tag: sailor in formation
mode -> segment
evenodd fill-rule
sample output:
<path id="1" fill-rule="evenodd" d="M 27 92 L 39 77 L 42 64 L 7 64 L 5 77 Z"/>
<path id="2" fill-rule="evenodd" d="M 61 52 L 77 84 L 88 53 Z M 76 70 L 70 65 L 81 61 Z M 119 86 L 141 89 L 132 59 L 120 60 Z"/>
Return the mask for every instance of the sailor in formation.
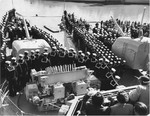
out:
<path id="1" fill-rule="evenodd" d="M 29 52 L 28 51 L 24 51 L 24 55 L 23 58 L 27 65 L 27 73 L 28 71 L 27 75 L 26 79 L 27 77 L 27 82 L 31 81 L 31 75 L 30 77 L 31 69 L 31 61 L 29 56 Z"/>
<path id="2" fill-rule="evenodd" d="M 35 69 L 35 51 L 33 50 L 31 50 L 29 58 L 31 65 L 30 69 Z"/>
<path id="3" fill-rule="evenodd" d="M 40 58 L 41 58 L 40 51 L 38 48 L 36 51 L 35 49 L 35 69 L 36 71 L 40 71 L 40 65 L 41 67 Z"/>
<path id="4" fill-rule="evenodd" d="M 99 26 L 99 25 L 100 24 L 96 23 L 94 28 L 93 29 L 93 33 L 98 34 L 100 29 Z"/>
<path id="5" fill-rule="evenodd" d="M 74 64 L 75 62 L 75 58 L 76 58 L 74 53 L 74 49 L 72 48 L 70 48 L 68 52 L 67 57 L 68 61 L 67 59 L 67 64 Z"/>
<path id="6" fill-rule="evenodd" d="M 9 96 L 14 97 L 16 95 L 17 89 L 16 90 L 17 86 L 16 88 L 17 84 L 17 80 L 15 72 L 15 68 L 11 63 L 11 61 L 6 61 L 5 63 L 6 67 L 6 71 L 5 69 L 6 73 L 5 71 L 6 78 L 8 82 Z"/>
<path id="7" fill-rule="evenodd" d="M 58 51 L 58 65 L 62 65 L 66 63 L 66 59 L 65 61 L 66 55 L 66 50 L 65 49 L 61 47 Z"/>
<path id="8" fill-rule="evenodd" d="M 21 72 L 23 72 L 19 75 L 21 75 L 20 80 L 20 86 L 22 90 L 26 85 L 26 83 L 28 80 L 27 75 L 28 77 L 28 65 L 27 64 L 23 58 L 24 55 L 23 54 L 19 54 L 19 57 L 18 62 L 21 68 Z"/>
<path id="9" fill-rule="evenodd" d="M 52 47 L 52 51 L 48 53 L 48 57 L 51 63 L 51 66 L 56 66 L 58 63 L 57 57 L 58 59 L 57 48 L 56 47 Z"/>
<path id="10" fill-rule="evenodd" d="M 48 58 L 48 53 L 46 52 L 42 54 L 44 55 L 43 56 L 41 60 L 41 70 L 44 70 L 51 65 L 50 60 Z"/>

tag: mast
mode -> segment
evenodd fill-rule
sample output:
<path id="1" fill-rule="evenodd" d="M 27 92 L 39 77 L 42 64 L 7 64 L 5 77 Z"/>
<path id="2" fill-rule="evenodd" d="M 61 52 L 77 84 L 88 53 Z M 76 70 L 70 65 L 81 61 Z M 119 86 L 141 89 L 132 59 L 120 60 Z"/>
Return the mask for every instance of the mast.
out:
<path id="1" fill-rule="evenodd" d="M 141 21 L 141 25 L 142 25 L 145 13 L 146 7 L 144 7 L 144 8 Z"/>
<path id="2" fill-rule="evenodd" d="M 30 36 L 29 33 L 28 28 L 25 20 L 23 16 L 23 20 L 25 28 L 26 37 L 28 40 L 32 38 Z"/>
<path id="3" fill-rule="evenodd" d="M 142 26 L 145 13 L 146 7 L 144 7 L 144 8 L 141 21 L 141 25 L 139 29 L 139 37 L 141 41 L 143 38 L 143 28 L 142 27 L 144 26 Z"/>
<path id="4" fill-rule="evenodd" d="M 125 36 L 125 34 L 117 23 L 115 19 L 111 16 L 112 19 L 118 29 L 122 36 Z"/>
<path id="5" fill-rule="evenodd" d="M 28 40 L 31 39 L 28 29 L 24 16 L 23 16 L 17 12 L 16 13 L 17 15 L 23 18 L 23 21 L 25 29 L 26 37 Z"/>

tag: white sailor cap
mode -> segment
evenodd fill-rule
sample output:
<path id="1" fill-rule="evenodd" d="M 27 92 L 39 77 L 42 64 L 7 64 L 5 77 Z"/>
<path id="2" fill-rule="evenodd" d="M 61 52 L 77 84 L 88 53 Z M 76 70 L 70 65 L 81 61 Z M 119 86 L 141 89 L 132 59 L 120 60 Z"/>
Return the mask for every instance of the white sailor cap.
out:
<path id="1" fill-rule="evenodd" d="M 96 53 L 91 53 L 93 54 L 91 55 L 96 57 L 97 56 Z"/>
<path id="2" fill-rule="evenodd" d="M 48 56 L 48 53 L 44 52 L 46 53 L 43 53 L 44 56 Z"/>
<path id="3" fill-rule="evenodd" d="M 35 52 L 38 53 L 41 51 L 38 49 L 36 49 Z"/>
<path id="4" fill-rule="evenodd" d="M 25 53 L 23 54 L 28 55 L 29 52 L 27 50 L 23 52 Z"/>
<path id="5" fill-rule="evenodd" d="M 33 50 L 31 50 L 31 54 L 34 54 L 35 51 Z"/>
<path id="6" fill-rule="evenodd" d="M 19 54 L 19 58 L 23 58 L 24 55 L 23 54 Z"/>
<path id="7" fill-rule="evenodd" d="M 120 76 L 116 75 L 115 74 L 115 79 L 120 80 Z"/>
<path id="8" fill-rule="evenodd" d="M 90 52 L 86 52 L 86 55 L 90 55 L 91 53 Z"/>
<path id="9" fill-rule="evenodd" d="M 5 61 L 5 64 L 9 65 L 10 63 L 11 65 L 11 61 Z"/>
<path id="10" fill-rule="evenodd" d="M 86 55 L 84 53 L 80 53 L 82 54 L 80 55 L 84 57 Z"/>
<path id="11" fill-rule="evenodd" d="M 74 51 L 74 48 L 69 48 L 69 51 Z"/>
<path id="12" fill-rule="evenodd" d="M 52 50 L 56 50 L 57 49 L 54 45 L 54 47 L 52 47 Z"/>
<path id="13" fill-rule="evenodd" d="M 115 73 L 116 71 L 116 69 L 112 68 L 111 67 L 111 71 Z"/>
<path id="14" fill-rule="evenodd" d="M 16 61 L 16 57 L 12 57 L 11 59 L 12 61 Z"/>
<path id="15" fill-rule="evenodd" d="M 48 48 L 44 48 L 44 51 L 48 51 Z"/>
<path id="16" fill-rule="evenodd" d="M 81 54 L 83 52 L 80 50 L 79 49 L 78 54 Z"/>

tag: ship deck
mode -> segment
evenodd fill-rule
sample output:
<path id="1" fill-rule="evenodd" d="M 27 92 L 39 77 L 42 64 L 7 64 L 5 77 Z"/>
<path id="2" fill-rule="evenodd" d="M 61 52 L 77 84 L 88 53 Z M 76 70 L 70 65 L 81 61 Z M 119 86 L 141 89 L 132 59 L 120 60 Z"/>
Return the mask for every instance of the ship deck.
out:
<path id="1" fill-rule="evenodd" d="M 122 20 L 140 21 L 142 14 L 142 10 L 145 5 L 127 5 L 129 6 L 123 5 L 104 5 L 92 3 L 90 4 L 82 4 L 84 3 L 79 4 L 83 7 L 79 7 L 78 8 L 77 3 L 70 3 L 66 4 L 66 9 L 70 12 L 75 12 L 75 13 L 79 17 L 77 18 L 82 17 L 86 19 L 90 22 L 92 21 L 91 25 L 92 25 L 101 18 L 101 20 L 110 19 L 110 16 L 113 15 L 117 18 L 119 18 Z M 19 109 L 16 108 L 15 105 L 28 114 L 28 113 L 32 115 L 56 115 L 59 113 L 57 112 L 39 112 L 35 106 L 31 104 L 25 99 L 25 95 L 21 94 L 14 97 L 7 97 L 9 98 L 5 101 L 11 105 L 5 107 L 5 108 L 1 109 L 1 115 L 19 115 Z M 32 15 L 39 14 L 37 15 L 42 16 L 44 11 L 39 10 L 44 8 L 44 9 L 48 16 L 54 12 L 58 7 L 59 9 L 58 15 L 62 14 L 62 10 L 65 8 L 60 8 L 61 5 L 61 7 L 65 4 L 63 3 L 58 3 L 58 5 L 56 5 L 52 4 L 56 7 L 54 9 L 51 5 L 47 5 L 47 3 L 48 2 L 44 1 L 41 6 L 37 1 L 32 2 L 32 5 L 30 0 L 24 0 L 20 2 L 14 0 L 14 3 L 17 10 L 18 11 L 24 15 L 27 16 L 27 14 Z M 139 84 L 138 80 L 134 77 L 141 75 L 136 71 L 128 68 L 122 73 L 122 77 L 119 83 L 121 85 L 130 86 Z M 38 17 L 27 17 L 30 21 L 32 23 L 36 25 L 46 31 L 48 30 L 44 29 L 43 25 L 47 25 L 48 27 L 52 27 L 56 29 L 57 29 L 58 22 L 59 22 L 57 18 L 56 24 L 54 26 L 51 22 L 55 22 L 55 19 L 50 20 L 49 21 L 50 17 L 45 17 L 45 19 Z M 70 35 L 65 34 L 67 33 L 62 32 L 60 33 L 51 33 L 54 37 L 58 39 L 60 43 L 62 43 L 66 48 L 70 48 L 71 47 L 75 48 Z M 0 0 L 0 8 L 2 8 L 0 14 L 0 20 L 2 16 L 6 11 L 12 9 L 11 0 Z M 149 11 L 147 10 L 145 14 L 144 22 L 149 22 Z M 23 4 L 27 5 L 27 9 L 31 9 L 30 10 L 26 11 L 23 7 Z M 7 49 L 7 55 L 10 55 L 11 51 L 11 49 Z M 5 78 L 1 78 L 1 83 L 4 79 Z M 146 5 L 147 9 L 150 7 Z M 10 100 L 14 101 L 13 102 L 12 104 Z M 36 21 L 35 18 L 39 18 Z M 91 20 L 93 19 L 93 16 L 95 20 Z M 59 15 L 59 19 L 60 21 L 60 17 Z M 71 5 L 72 7 L 69 6 Z M 32 10 L 35 9 L 37 10 Z M 80 13 L 78 12 L 81 11 Z M 87 14 L 85 13 L 88 12 Z"/>

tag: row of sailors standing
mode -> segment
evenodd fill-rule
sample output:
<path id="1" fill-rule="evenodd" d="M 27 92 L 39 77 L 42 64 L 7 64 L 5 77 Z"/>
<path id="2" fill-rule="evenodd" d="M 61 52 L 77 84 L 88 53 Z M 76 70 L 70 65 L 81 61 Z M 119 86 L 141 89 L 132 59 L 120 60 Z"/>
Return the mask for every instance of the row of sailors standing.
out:
<path id="1" fill-rule="evenodd" d="M 115 27 L 115 25 L 113 21 L 111 20 L 107 20 L 105 21 L 101 21 L 100 24 L 100 28 L 98 23 L 96 23 L 96 25 L 93 29 L 93 33 L 97 38 L 98 39 L 104 43 L 110 50 L 112 45 L 118 37 L 122 35 L 119 34 L 119 32 Z M 125 21 L 121 21 L 117 19 L 116 20 L 118 24 L 122 28 L 123 32 L 129 34 L 127 35 L 131 35 L 131 38 L 138 38 L 140 35 L 140 31 L 141 33 L 140 28 L 142 31 L 144 36 L 147 37 L 148 37 L 149 33 L 150 24 L 146 23 L 145 22 L 142 26 L 139 21 L 138 24 L 135 20 L 135 22 Z M 66 27 L 66 28 L 69 32 L 71 27 L 71 31 L 72 33 L 72 28 L 73 26 L 81 28 L 85 28 L 88 32 L 90 27 L 89 25 L 84 19 L 83 21 L 80 17 L 80 20 L 77 20 L 74 15 L 75 14 L 68 14 L 67 11 L 64 11 L 64 19 L 63 17 Z"/>
<path id="2" fill-rule="evenodd" d="M 101 88 L 107 90 L 111 88 L 111 89 L 114 87 L 110 86 L 110 83 L 108 83 L 112 80 L 106 79 L 107 78 L 106 76 L 107 72 L 109 72 L 111 68 L 115 68 L 116 70 L 116 74 L 120 76 L 122 75 L 123 67 L 124 69 L 125 63 L 126 61 L 118 57 L 110 50 L 103 44 L 104 43 L 95 38 L 90 34 L 86 33 L 85 35 L 84 32 L 84 31 L 79 28 L 76 27 L 74 31 L 74 36 L 75 38 L 73 39 L 78 39 L 78 41 L 80 41 L 78 45 L 80 44 L 82 46 L 78 48 L 81 49 L 84 51 L 90 51 L 90 53 L 94 53 L 96 54 L 96 58 L 100 64 L 101 65 L 100 61 L 101 62 L 105 62 L 106 65 L 107 63 L 107 68 L 104 64 L 104 67 L 103 65 L 97 68 L 98 67 L 94 67 L 95 76 L 101 79 L 102 84 L 103 83 Z M 94 62 L 90 64 L 91 66 L 95 63 Z M 84 50 L 85 48 L 86 46 L 86 50 Z M 85 47 L 82 47 L 83 46 Z"/>
<path id="3" fill-rule="evenodd" d="M 145 23 L 141 25 L 139 21 L 138 24 L 135 20 L 135 22 L 125 21 L 121 21 L 118 19 L 116 19 L 116 20 L 118 24 L 122 29 L 123 32 L 129 35 L 131 35 L 131 38 L 138 38 L 140 35 L 140 31 L 142 31 L 143 35 L 143 36 L 148 37 L 149 34 L 150 24 L 146 23 Z M 100 28 L 98 23 L 97 22 L 94 28 L 93 29 L 93 33 L 99 34 L 96 36 L 102 36 L 103 34 L 102 35 L 102 30 L 103 30 L 107 31 L 105 32 L 106 34 L 105 38 L 107 41 L 107 37 L 108 38 L 110 39 L 108 40 L 113 42 L 115 40 L 114 36 L 112 39 L 112 37 L 108 37 L 106 36 L 116 34 L 116 38 L 117 37 L 121 36 L 120 35 L 116 29 L 115 30 L 114 22 L 113 24 L 112 20 L 106 20 L 105 22 L 101 21 L 100 24 Z M 113 34 L 108 33 L 107 35 L 107 32 L 111 32 Z M 119 34 L 119 36 L 117 35 Z"/>
<path id="4" fill-rule="evenodd" d="M 115 67 L 120 64 L 123 63 L 124 65 L 125 61 L 118 57 L 103 44 L 104 43 L 100 41 L 95 38 L 92 38 L 92 35 L 88 34 L 84 34 L 84 32 L 82 32 L 82 30 L 78 28 L 75 28 L 74 35 L 75 35 L 75 39 L 78 38 L 80 42 L 79 44 L 82 46 L 85 46 L 83 49 L 81 46 L 80 50 L 81 48 L 84 52 L 84 50 L 86 46 L 87 51 L 90 51 L 91 53 L 94 52 L 98 55 L 97 56 L 101 58 L 101 57 L 104 58 L 108 59 L 110 61 L 109 64 L 109 65 L 113 65 Z"/>
<path id="5" fill-rule="evenodd" d="M 97 54 L 103 57 L 105 57 L 110 60 L 111 60 L 111 61 L 110 65 L 114 65 L 118 64 L 117 65 L 122 63 L 122 59 L 119 58 L 114 54 L 110 51 L 112 44 L 119 35 L 118 31 L 114 30 L 112 30 L 110 29 L 114 27 L 114 23 L 113 25 L 112 21 L 107 21 L 105 22 L 101 21 L 101 27 L 103 31 L 101 32 L 105 34 L 103 35 L 108 35 L 106 37 L 100 36 L 101 37 L 98 39 L 94 37 L 93 36 L 93 35 L 87 32 L 80 28 L 80 26 L 76 26 L 74 28 L 74 32 L 73 34 L 76 45 L 77 43 L 77 48 L 82 50 L 85 51 L 95 52 Z M 71 19 L 68 19 L 69 17 L 66 10 L 65 12 L 64 10 L 64 17 L 67 17 L 65 18 L 64 18 L 66 26 L 67 28 L 67 23 L 69 23 L 68 26 L 69 26 Z M 106 41 L 107 37 L 108 36 L 115 38 L 110 44 L 111 39 Z M 93 29 L 94 34 L 95 33 L 98 33 L 98 25 L 96 24 L 97 25 L 95 29 Z M 86 24 L 86 21 L 82 21 L 82 20 L 80 21 L 84 23 L 82 24 Z M 71 22 L 75 24 L 73 25 L 77 25 L 76 24 L 75 20 L 74 22 Z M 107 26 L 111 28 L 109 29 L 107 29 Z M 106 40 L 104 42 L 103 38 L 104 39 Z M 67 20 L 67 21 L 65 20 L 66 18 Z M 87 50 L 84 49 L 87 48 Z M 100 42 L 99 40 L 100 39 Z"/>
<path id="6" fill-rule="evenodd" d="M 71 60 L 73 56 L 69 57 L 68 55 L 68 60 L 67 60 L 63 51 L 61 50 L 58 51 L 55 47 L 53 47 L 52 52 L 48 53 L 48 50 L 49 49 L 45 48 L 43 53 L 40 53 L 39 49 L 35 50 L 31 50 L 30 54 L 32 54 L 29 57 L 29 52 L 27 51 L 24 52 L 24 56 L 23 54 L 19 54 L 19 59 L 14 58 L 16 57 L 11 58 L 11 61 L 6 61 L 5 64 L 5 77 L 9 83 L 9 85 L 8 87 L 10 92 L 10 96 L 15 96 L 17 91 L 18 92 L 21 91 L 26 85 L 27 82 L 31 81 L 31 77 L 30 75 L 31 69 L 35 69 L 36 71 L 45 70 L 46 67 L 60 65 L 66 64 L 68 62 L 69 64 L 73 64 L 72 60 Z M 70 55 L 70 53 L 67 54 Z M 70 60 L 69 58 L 70 57 Z"/>
<path id="7" fill-rule="evenodd" d="M 0 23 L 0 48 L 1 52 L 5 53 L 6 46 L 6 42 L 4 41 L 5 39 L 5 35 L 4 30 L 7 24 L 8 14 L 7 12 L 2 18 L 1 22 Z"/>
<path id="8" fill-rule="evenodd" d="M 117 30 L 112 27 L 110 27 L 110 26 L 106 28 L 105 24 L 104 27 L 102 23 L 101 24 L 99 27 L 99 23 L 96 23 L 94 28 L 93 29 L 93 35 L 99 40 L 105 44 L 103 45 L 105 45 L 111 50 L 112 45 L 115 41 L 120 35 Z"/>
<path id="9" fill-rule="evenodd" d="M 138 38 L 139 36 L 140 28 L 142 27 L 143 36 L 146 37 L 148 37 L 150 32 L 149 30 L 150 28 L 150 24 L 149 23 L 145 23 L 141 24 L 140 22 L 134 21 L 130 22 L 132 21 L 126 21 L 128 20 L 124 21 L 120 21 L 119 19 L 116 19 L 117 22 L 120 27 L 122 28 L 123 32 L 128 33 L 132 34 L 131 35 L 131 38 Z"/>
<path id="10" fill-rule="evenodd" d="M 109 65 L 109 60 L 105 58 L 100 58 L 95 54 L 97 53 L 93 53 L 87 52 L 84 54 L 81 50 L 77 52 L 72 49 L 70 49 L 69 52 L 66 52 L 64 51 L 63 55 L 64 53 L 63 57 L 61 56 L 62 60 L 59 57 L 55 57 L 53 58 L 55 59 L 51 61 L 55 61 L 59 63 L 58 61 L 62 61 L 63 60 L 63 61 L 66 65 L 67 63 L 71 64 L 75 63 L 77 66 L 77 67 L 86 65 L 85 66 L 88 68 L 92 70 L 94 70 L 94 75 L 98 78 L 106 83 L 107 83 L 108 86 L 107 87 L 103 86 L 102 87 L 101 89 L 108 90 L 106 89 L 111 89 L 114 87 L 110 86 L 109 87 L 110 83 L 107 81 L 112 81 L 108 79 L 106 79 L 106 73 L 110 71 L 113 67 Z M 56 52 L 55 50 L 55 56 L 57 55 L 57 50 Z M 61 54 L 58 53 L 60 56 Z M 51 57 L 50 59 L 52 59 Z M 57 59 L 58 58 L 60 59 Z"/>
<path id="11" fill-rule="evenodd" d="M 78 53 L 73 49 L 72 48 L 68 51 L 62 48 L 59 50 L 57 50 L 54 46 L 49 54 L 47 48 L 45 48 L 43 53 L 40 53 L 39 49 L 35 50 L 36 51 L 31 50 L 31 54 L 29 57 L 29 52 L 27 51 L 24 52 L 24 55 L 22 54 L 19 55 L 19 59 L 17 61 L 14 57 L 11 59 L 11 63 L 10 61 L 6 61 L 6 67 L 5 71 L 6 71 L 5 75 L 7 80 L 10 82 L 9 87 L 10 91 L 10 95 L 13 96 L 17 91 L 21 91 L 25 86 L 27 82 L 31 81 L 31 77 L 30 75 L 31 69 L 35 69 L 36 71 L 45 70 L 46 67 L 53 66 L 58 66 L 66 64 L 75 64 L 78 66 L 76 67 L 83 66 L 88 66 L 86 67 L 95 71 L 94 74 L 97 77 L 101 80 L 103 80 L 100 78 L 106 78 L 102 76 L 105 76 L 107 72 L 111 70 L 111 67 L 107 67 L 107 65 L 108 61 L 104 59 L 97 59 L 97 57 L 95 53 L 91 54 L 88 51 L 85 55 L 82 51 L 79 51 Z M 107 89 L 107 87 L 102 88 L 105 89 Z M 103 74 L 101 73 L 102 71 L 103 69 Z"/>

